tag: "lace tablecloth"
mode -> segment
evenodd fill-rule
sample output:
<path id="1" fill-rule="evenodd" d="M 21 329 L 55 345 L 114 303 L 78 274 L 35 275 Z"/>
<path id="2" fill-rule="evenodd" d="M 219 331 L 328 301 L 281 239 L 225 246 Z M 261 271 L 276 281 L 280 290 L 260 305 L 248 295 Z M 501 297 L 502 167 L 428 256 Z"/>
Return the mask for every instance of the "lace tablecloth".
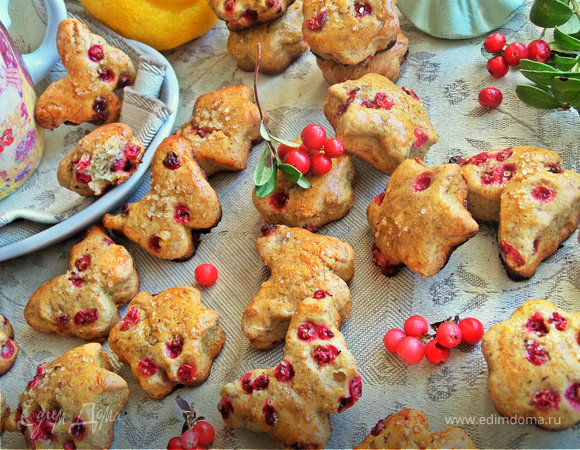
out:
<path id="1" fill-rule="evenodd" d="M 342 330 L 357 362 L 363 383 L 363 396 L 353 408 L 331 417 L 333 432 L 328 448 L 352 447 L 360 442 L 378 420 L 407 406 L 427 412 L 433 431 L 449 427 L 452 420 L 461 420 L 479 447 L 580 448 L 580 426 L 561 432 L 546 432 L 531 425 L 501 424 L 487 391 L 488 371 L 479 346 L 455 349 L 447 363 L 436 367 L 425 360 L 415 366 L 407 366 L 385 350 L 381 339 L 388 328 L 401 327 L 408 316 L 421 313 L 431 323 L 456 314 L 479 317 L 487 328 L 506 317 L 527 299 L 544 298 L 571 312 L 580 310 L 580 249 L 575 232 L 557 253 L 542 264 L 532 280 L 517 283 L 508 278 L 498 257 L 497 228 L 483 224 L 478 234 L 454 252 L 447 266 L 438 275 L 424 280 L 406 268 L 393 278 L 385 278 L 371 262 L 372 237 L 364 211 L 373 197 L 383 190 L 388 177 L 357 160 L 356 204 L 347 217 L 323 228 L 322 233 L 348 241 L 356 251 L 356 273 L 351 288 L 354 310 Z M 216 175 L 210 179 L 221 200 L 224 214 L 220 225 L 204 237 L 195 257 L 184 263 L 156 260 L 131 242 L 122 240 L 133 256 L 141 276 L 143 290 L 154 293 L 175 285 L 195 285 L 194 270 L 199 263 L 210 262 L 218 267 L 220 275 L 216 286 L 201 290 L 204 304 L 219 311 L 227 339 L 208 380 L 198 388 L 181 388 L 161 401 L 147 399 L 128 369 L 112 357 L 116 368 L 130 385 L 131 397 L 115 428 L 114 448 L 164 448 L 169 438 L 181 432 L 181 414 L 174 400 L 177 394 L 193 402 L 197 411 L 216 426 L 215 448 L 267 448 L 275 446 L 268 435 L 225 428 L 216 408 L 221 387 L 249 370 L 274 366 L 281 360 L 282 346 L 266 352 L 254 350 L 239 329 L 243 310 L 269 275 L 254 247 L 262 221 L 251 200 L 253 170 L 264 144 L 253 151 L 246 172 Z M 482 40 L 444 41 L 425 36 L 403 20 L 402 27 L 410 42 L 410 52 L 398 84 L 416 90 L 441 138 L 425 158 L 429 165 L 444 163 L 453 155 L 467 156 L 487 150 L 525 144 L 554 149 L 563 156 L 566 168 L 580 170 L 579 115 L 574 112 L 550 112 L 533 109 L 517 101 L 514 88 L 524 78 L 514 69 L 501 81 L 490 78 L 479 50 Z M 0 379 L 0 385 L 12 407 L 39 363 L 56 358 L 65 351 L 82 344 L 82 340 L 36 333 L 25 322 L 21 311 L 38 285 L 66 271 L 70 249 L 80 236 L 41 252 L 0 264 L 0 311 L 13 322 L 21 352 L 13 369 Z M 319 122 L 332 131 L 321 111 L 328 87 L 309 52 L 277 77 L 260 76 L 260 96 L 262 105 L 272 117 L 272 130 L 291 140 L 307 123 Z M 198 95 L 235 83 L 251 84 L 252 75 L 238 70 L 225 51 L 227 31 L 222 22 L 207 35 L 166 54 L 178 74 L 181 86 L 181 105 L 176 125 L 186 122 Z M 525 9 L 502 29 L 510 41 L 530 42 L 540 31 L 529 24 Z M 483 110 L 476 101 L 480 88 L 492 85 L 503 89 L 504 103 L 496 110 Z M 3 434 L 2 448 L 20 448 L 25 443 L 18 434 Z M 145 178 L 134 198 L 143 196 L 149 185 Z"/>

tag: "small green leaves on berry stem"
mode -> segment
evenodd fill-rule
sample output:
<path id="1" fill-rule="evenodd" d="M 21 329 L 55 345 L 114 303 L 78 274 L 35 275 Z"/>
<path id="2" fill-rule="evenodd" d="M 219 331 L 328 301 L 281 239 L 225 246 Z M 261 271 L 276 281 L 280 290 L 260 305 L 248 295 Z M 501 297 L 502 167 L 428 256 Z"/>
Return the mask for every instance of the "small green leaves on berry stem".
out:
<path id="1" fill-rule="evenodd" d="M 564 104 L 568 104 L 576 109 L 580 108 L 580 80 L 562 77 L 552 79 L 551 90 L 558 102 Z"/>
<path id="2" fill-rule="evenodd" d="M 271 176 L 266 183 L 260 186 L 256 186 L 256 195 L 261 198 L 265 197 L 271 193 L 275 189 L 277 178 L 277 168 L 278 170 L 276 159 L 273 162 L 273 168 Z"/>
<path id="3" fill-rule="evenodd" d="M 561 31 L 557 26 L 554 31 L 554 39 L 556 43 L 560 46 L 565 49 L 572 50 L 580 50 L 580 40 L 567 34 Z"/>
<path id="4" fill-rule="evenodd" d="M 555 53 L 554 57 L 554 61 L 557 69 L 561 70 L 562 71 L 569 71 L 573 69 L 579 63 L 578 58 L 574 58 L 562 56 Z"/>
<path id="5" fill-rule="evenodd" d="M 565 3 L 559 0 L 535 0 L 530 11 L 530 18 L 531 22 L 540 27 L 547 28 L 551 28 L 565 23 L 569 20 L 573 13 L 573 10 Z"/>
<path id="6" fill-rule="evenodd" d="M 297 142 L 288 141 L 278 137 L 271 135 L 270 136 L 273 141 L 279 142 L 277 143 L 282 144 L 283 144 L 289 147 L 298 148 L 300 147 L 300 144 L 296 143 Z"/>
<path id="7" fill-rule="evenodd" d="M 273 163 L 272 156 L 269 143 L 268 143 L 257 164 L 254 174 L 254 184 L 257 186 L 261 186 L 267 183 L 267 181 L 271 178 L 273 170 Z"/>
<path id="8" fill-rule="evenodd" d="M 553 95 L 538 87 L 529 85 L 518 85 L 516 88 L 516 93 L 519 99 L 525 103 L 531 106 L 542 109 L 552 109 L 560 107 L 560 104 Z"/>

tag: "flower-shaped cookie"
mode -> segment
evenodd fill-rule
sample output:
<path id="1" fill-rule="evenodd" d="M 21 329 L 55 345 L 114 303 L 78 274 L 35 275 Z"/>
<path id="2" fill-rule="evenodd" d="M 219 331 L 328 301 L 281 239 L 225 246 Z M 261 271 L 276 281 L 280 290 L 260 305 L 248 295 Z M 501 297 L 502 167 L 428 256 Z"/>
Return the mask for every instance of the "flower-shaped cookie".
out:
<path id="1" fill-rule="evenodd" d="M 254 144 L 261 140 L 260 129 L 260 117 L 258 108 L 254 101 L 254 94 L 252 89 L 245 85 L 234 85 L 200 96 L 194 106 L 191 119 L 180 128 L 176 133 L 187 139 L 191 145 L 195 158 L 200 166 L 208 176 L 225 171 L 240 171 L 246 168 L 249 153 Z"/>
<path id="2" fill-rule="evenodd" d="M 108 45 L 102 37 L 92 33 L 85 25 L 74 19 L 64 19 L 59 26 L 57 36 L 57 46 L 63 64 L 68 74 L 63 78 L 52 83 L 39 98 L 35 110 L 35 119 L 42 128 L 54 129 L 64 123 L 75 124 L 90 122 L 97 124 L 117 122 L 120 114 L 121 102 L 114 90 L 133 84 L 135 77 L 135 70 L 129 56 L 115 47 Z"/>
<path id="3" fill-rule="evenodd" d="M 113 442 L 114 423 L 129 398 L 129 390 L 126 381 L 114 372 L 107 355 L 98 343 L 89 343 L 71 350 L 55 360 L 38 366 L 36 374 L 20 397 L 17 409 L 12 412 L 5 424 L 7 431 L 18 431 L 23 433 L 29 448 L 44 448 L 73 449 L 77 448 L 98 449 L 108 449 Z"/>
<path id="4" fill-rule="evenodd" d="M 139 245 L 150 254 L 163 259 L 186 260 L 194 254 L 200 232 L 206 232 L 218 224 L 221 218 L 221 207 L 217 195 L 206 179 L 202 171 L 194 159 L 191 148 L 187 140 L 179 136 L 170 136 L 159 145 L 154 156 L 151 169 L 151 191 L 138 202 L 124 205 L 119 215 L 106 214 L 103 219 L 104 226 L 120 232 Z"/>
<path id="5" fill-rule="evenodd" d="M 288 328 L 283 361 L 275 368 L 254 370 L 245 374 L 238 380 L 223 387 L 218 408 L 227 425 L 234 428 L 243 427 L 267 432 L 278 442 L 288 448 L 323 448 L 329 439 L 331 430 L 328 414 L 339 413 L 354 405 L 362 393 L 361 379 L 358 374 L 355 360 L 347 347 L 343 336 L 339 330 L 341 318 L 330 296 L 321 299 L 309 298 L 299 304 Z"/>
<path id="6" fill-rule="evenodd" d="M 303 34 L 313 53 L 321 58 L 343 64 L 353 65 L 361 62 L 375 53 L 388 47 L 390 43 L 395 41 L 399 24 L 397 13 L 395 6 L 397 0 L 364 0 L 360 1 L 342 0 L 304 0 L 303 12 L 304 16 Z"/>
<path id="7" fill-rule="evenodd" d="M 411 409 L 406 409 L 397 413 L 392 414 L 381 420 L 372 428 L 371 433 L 354 449 L 412 449 L 473 449 L 477 448 L 474 443 L 469 437 L 466 430 L 461 428 L 449 428 L 439 432 L 430 432 L 427 415 L 422 411 Z"/>
<path id="8" fill-rule="evenodd" d="M 204 382 L 210 373 L 213 360 L 220 351 L 225 341 L 225 334 L 219 324 L 219 315 L 216 311 L 203 307 L 199 291 L 191 287 L 174 287 L 153 296 L 145 292 L 140 292 L 129 304 L 125 318 L 114 327 L 109 338 L 111 348 L 121 361 L 129 364 L 133 373 L 149 397 L 157 399 L 165 397 L 178 385 L 196 386 Z"/>
<path id="9" fill-rule="evenodd" d="M 405 160 L 395 171 L 389 180 L 384 194 L 380 194 L 372 200 L 367 210 L 367 217 L 375 239 L 373 250 L 373 260 L 387 276 L 394 276 L 402 264 L 424 277 L 433 276 L 444 267 L 454 249 L 478 233 L 478 226 L 464 206 L 467 193 L 467 185 L 462 176 L 460 167 L 454 164 L 439 165 L 429 168 L 421 160 Z"/>
<path id="10" fill-rule="evenodd" d="M 24 310 L 24 316 L 29 325 L 37 331 L 47 333 L 53 332 L 66 336 L 76 336 L 86 340 L 104 341 L 112 327 L 117 323 L 119 316 L 117 308 L 131 300 L 139 291 L 139 279 L 130 254 L 124 247 L 113 242 L 102 227 L 93 226 L 88 231 L 86 238 L 71 249 L 70 268 L 66 273 L 43 284 L 31 297 Z"/>
<path id="11" fill-rule="evenodd" d="M 337 137 L 343 141 L 346 150 L 364 160 L 382 172 L 390 175 L 403 160 L 410 158 L 423 158 L 431 146 L 437 142 L 438 137 L 417 96 L 409 89 L 396 87 L 387 77 L 370 73 L 357 80 L 351 80 L 331 86 L 328 90 L 328 98 L 324 105 L 324 114 L 334 128 Z"/>
<path id="12" fill-rule="evenodd" d="M 312 297 L 319 298 L 328 295 L 333 299 L 343 321 L 348 317 L 352 306 L 348 284 L 354 275 L 354 251 L 350 245 L 336 238 L 315 234 L 300 228 L 289 228 L 283 225 L 270 225 L 264 227 L 256 245 L 261 258 L 271 271 L 271 278 L 263 284 L 257 294 L 244 311 L 242 322 L 242 331 L 254 347 L 261 349 L 268 349 L 284 339 L 290 321 L 299 303 L 305 298 Z"/>
<path id="13" fill-rule="evenodd" d="M 539 427 L 554 430 L 567 429 L 580 421 L 580 360 L 578 356 L 580 349 L 580 314 L 567 312 L 544 300 L 530 300 L 523 304 L 513 312 L 509 319 L 495 324 L 485 333 L 482 343 L 482 350 L 489 369 L 489 392 L 498 412 L 507 417 L 534 417 Z"/>
<path id="14" fill-rule="evenodd" d="M 269 22 L 276 19 L 284 14 L 288 6 L 292 4 L 294 0 L 209 0 L 209 4 L 219 18 L 225 21 L 229 29 L 236 31 L 247 29 L 261 22 Z"/>
<path id="15" fill-rule="evenodd" d="M 115 123 L 102 126 L 85 136 L 60 162 L 57 173 L 58 180 L 61 186 L 74 191 L 83 196 L 92 196 L 101 195 L 107 188 L 125 183 L 137 169 L 141 161 L 144 150 L 144 145 L 134 137 L 131 127 L 121 123 Z"/>
<path id="16" fill-rule="evenodd" d="M 14 331 L 12 326 L 7 317 L 0 315 L 0 376 L 6 373 L 13 365 L 16 359 L 18 352 L 18 346 L 13 339 L 14 339 Z M 1 430 L 1 423 L 0 428 Z"/>

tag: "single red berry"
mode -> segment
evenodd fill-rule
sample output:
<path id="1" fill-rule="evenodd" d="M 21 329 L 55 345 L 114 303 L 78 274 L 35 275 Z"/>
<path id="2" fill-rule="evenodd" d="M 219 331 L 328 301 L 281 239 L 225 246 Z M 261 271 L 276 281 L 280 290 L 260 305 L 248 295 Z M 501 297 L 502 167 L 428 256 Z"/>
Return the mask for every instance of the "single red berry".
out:
<path id="1" fill-rule="evenodd" d="M 310 168 L 310 163 L 311 165 L 310 159 L 306 153 L 298 149 L 294 149 L 286 154 L 284 159 L 284 163 L 294 166 L 297 169 L 303 174 L 307 173 Z"/>
<path id="2" fill-rule="evenodd" d="M 405 337 L 405 331 L 398 329 L 390 329 L 385 335 L 383 340 L 386 348 L 390 353 L 395 353 L 397 346 L 401 340 Z"/>
<path id="3" fill-rule="evenodd" d="M 501 104 L 503 100 L 503 96 L 502 92 L 498 89 L 493 87 L 489 87 L 481 90 L 478 97 L 479 102 L 482 107 L 489 108 L 493 108 L 497 107 Z"/>
<path id="4" fill-rule="evenodd" d="M 89 48 L 88 55 L 89 59 L 94 62 L 98 62 L 105 58 L 105 54 L 104 49 L 101 45 L 95 44 Z"/>
<path id="5" fill-rule="evenodd" d="M 344 145 L 342 140 L 336 138 L 328 139 L 324 145 L 324 150 L 327 156 L 331 158 L 335 158 L 339 157 L 343 154 L 344 150 Z"/>
<path id="6" fill-rule="evenodd" d="M 450 354 L 450 349 L 442 346 L 434 339 L 429 341 L 425 347 L 425 356 L 428 361 L 433 364 L 440 364 L 444 362 L 449 358 Z"/>
<path id="7" fill-rule="evenodd" d="M 195 276 L 196 280 L 200 285 L 205 286 L 211 286 L 217 281 L 218 275 L 218 270 L 214 265 L 205 263 L 207 264 L 202 264 L 198 266 L 195 270 Z"/>
<path id="8" fill-rule="evenodd" d="M 90 262 L 91 260 L 90 255 L 83 255 L 82 257 L 78 258 L 75 262 L 75 267 L 81 272 L 85 270 L 90 266 Z"/>
<path id="9" fill-rule="evenodd" d="M 1 349 L 0 354 L 1 358 L 6 359 L 11 359 L 14 354 L 16 349 L 11 339 L 8 339 L 4 344 Z"/>
<path id="10" fill-rule="evenodd" d="M 497 32 L 492 34 L 486 38 L 483 45 L 485 50 L 489 53 L 496 53 L 502 50 L 506 43 L 506 37 L 501 33 Z"/>
<path id="11" fill-rule="evenodd" d="M 401 340 L 397 346 L 396 351 L 397 354 L 402 361 L 409 364 L 416 364 L 424 357 L 425 349 L 422 343 L 418 338 L 410 336 L 404 336 Z"/>
<path id="12" fill-rule="evenodd" d="M 327 174 L 332 168 L 332 162 L 330 158 L 324 153 L 319 152 L 311 158 L 311 167 L 312 173 L 316 176 L 321 176 Z"/>
<path id="13" fill-rule="evenodd" d="M 294 147 L 291 147 L 284 144 L 281 144 L 278 146 L 277 153 L 279 157 L 279 158 L 283 160 L 286 154 L 290 151 L 294 149 Z"/>
<path id="14" fill-rule="evenodd" d="M 508 65 L 504 57 L 500 56 L 495 56 L 487 61 L 487 70 L 492 76 L 496 78 L 500 78 L 504 76 L 508 73 L 509 69 Z"/>
<path id="15" fill-rule="evenodd" d="M 521 59 L 527 59 L 528 55 L 527 47 L 523 43 L 519 42 L 515 42 L 508 45 L 504 51 L 504 58 L 506 63 L 510 66 L 518 66 Z"/>
<path id="16" fill-rule="evenodd" d="M 188 383 L 193 381 L 196 377 L 197 374 L 195 366 L 191 364 L 183 363 L 179 368 L 177 372 L 177 376 L 178 380 L 184 383 Z"/>
<path id="17" fill-rule="evenodd" d="M 131 146 L 127 146 L 124 150 L 125 155 L 128 159 L 132 161 L 136 160 L 141 152 L 141 148 L 137 145 L 129 145 Z"/>
<path id="18" fill-rule="evenodd" d="M 182 443 L 184 449 L 187 449 L 196 448 L 198 444 L 198 434 L 193 429 L 189 429 L 182 434 L 180 439 Z"/>
<path id="19" fill-rule="evenodd" d="M 206 445 L 210 444 L 213 440 L 215 435 L 215 431 L 213 426 L 209 423 L 205 421 L 199 421 L 192 427 L 192 431 L 196 432 L 198 436 L 198 445 Z"/>
<path id="20" fill-rule="evenodd" d="M 310 124 L 305 127 L 302 132 L 301 135 L 302 142 L 310 149 L 321 149 L 326 141 L 326 132 L 320 125 L 316 124 Z"/>
<path id="21" fill-rule="evenodd" d="M 461 320 L 458 324 L 462 334 L 462 341 L 470 345 L 474 345 L 481 341 L 484 334 L 484 328 L 482 324 L 478 319 L 474 318 L 466 318 Z"/>
<path id="22" fill-rule="evenodd" d="M 174 437 L 169 440 L 167 447 L 168 450 L 181 450 L 185 449 L 185 448 L 180 437 Z"/>
<path id="23" fill-rule="evenodd" d="M 174 211 L 173 215 L 175 223 L 186 225 L 191 221 L 192 217 L 192 213 L 190 209 L 187 205 L 183 204 L 179 204 L 174 207 Z"/>
<path id="24" fill-rule="evenodd" d="M 429 325 L 423 317 L 419 315 L 414 315 L 407 319 L 404 324 L 404 329 L 405 333 L 409 336 L 420 337 L 428 332 Z"/>
<path id="25" fill-rule="evenodd" d="M 548 43 L 543 40 L 534 40 L 528 45 L 527 50 L 527 58 L 534 61 L 545 63 L 550 59 L 551 53 L 551 49 Z"/>
<path id="26" fill-rule="evenodd" d="M 444 347 L 451 348 L 455 347 L 461 343 L 462 337 L 462 333 L 460 327 L 456 323 L 452 322 L 445 322 L 439 326 L 436 334 L 437 338 L 437 342 Z"/>
<path id="27" fill-rule="evenodd" d="M 158 371 L 158 367 L 157 365 L 152 358 L 145 358 L 141 360 L 140 360 L 138 364 L 138 368 L 141 373 L 145 376 L 148 377 L 152 376 Z"/>

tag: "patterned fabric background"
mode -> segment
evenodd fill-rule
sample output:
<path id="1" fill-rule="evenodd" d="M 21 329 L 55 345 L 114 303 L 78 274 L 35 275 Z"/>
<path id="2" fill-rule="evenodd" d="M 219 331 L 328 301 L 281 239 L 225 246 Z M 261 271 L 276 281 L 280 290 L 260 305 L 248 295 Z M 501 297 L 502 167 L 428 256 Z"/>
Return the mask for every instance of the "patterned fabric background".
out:
<path id="1" fill-rule="evenodd" d="M 356 204 L 347 217 L 322 229 L 322 233 L 348 241 L 356 251 L 356 274 L 351 285 L 353 311 L 342 330 L 360 369 L 364 394 L 354 407 L 330 418 L 334 430 L 328 448 L 351 448 L 362 440 L 378 420 L 405 407 L 426 411 L 433 431 L 449 427 L 445 418 L 462 417 L 492 421 L 498 417 L 487 391 L 487 368 L 479 346 L 455 350 L 446 364 L 436 367 L 425 361 L 410 367 L 385 351 L 381 338 L 388 329 L 401 326 L 408 316 L 420 313 L 432 323 L 455 314 L 478 317 L 487 329 L 528 299 L 544 298 L 571 312 L 580 310 L 580 249 L 576 233 L 550 258 L 542 264 L 532 280 L 517 283 L 508 279 L 498 256 L 497 228 L 483 224 L 477 235 L 455 251 L 446 267 L 437 275 L 425 280 L 405 268 L 394 278 L 385 278 L 371 262 L 372 237 L 364 211 L 373 197 L 384 189 L 387 177 L 357 160 Z M 251 203 L 253 170 L 264 144 L 254 149 L 245 172 L 218 175 L 209 179 L 221 199 L 224 215 L 220 225 L 203 238 L 196 255 L 185 264 L 156 260 L 129 241 L 121 239 L 133 256 L 142 280 L 142 289 L 153 294 L 174 285 L 196 285 L 193 271 L 198 264 L 211 261 L 221 272 L 216 286 L 201 291 L 204 304 L 219 311 L 227 339 L 208 380 L 199 388 L 181 388 L 160 402 L 146 397 L 126 366 L 119 364 L 105 343 L 117 370 L 130 384 L 131 397 L 115 428 L 114 448 L 165 448 L 169 438 L 181 432 L 181 415 L 175 402 L 176 394 L 194 402 L 196 410 L 216 426 L 215 448 L 272 448 L 274 443 L 266 434 L 226 429 L 216 408 L 221 387 L 251 369 L 273 367 L 282 359 L 282 346 L 266 352 L 253 349 L 240 331 L 242 311 L 269 275 L 254 247 L 263 220 Z M 444 163 L 453 155 L 469 156 L 482 151 L 522 144 L 551 148 L 562 154 L 566 168 L 580 169 L 579 115 L 574 112 L 547 112 L 529 108 L 518 101 L 513 90 L 521 77 L 516 69 L 498 82 L 489 76 L 479 50 L 482 40 L 440 41 L 421 33 L 404 20 L 401 27 L 410 40 L 410 53 L 397 85 L 412 87 L 420 96 L 441 139 L 426 156 L 429 165 Z M 22 312 L 29 297 L 44 282 L 67 270 L 70 249 L 81 235 L 44 251 L 0 264 L 0 311 L 14 323 L 20 354 L 13 369 L 0 379 L 0 385 L 12 407 L 39 363 L 56 358 L 73 347 L 83 344 L 82 340 L 36 333 L 25 323 Z M 327 88 L 311 54 L 307 53 L 278 77 L 260 76 L 260 102 L 272 117 L 273 131 L 292 140 L 306 124 L 316 121 L 332 131 L 321 111 Z M 252 75 L 238 70 L 225 51 L 227 31 L 222 22 L 206 36 L 166 54 L 178 74 L 181 85 L 181 104 L 176 126 L 188 120 L 194 102 L 200 94 L 237 83 L 251 84 Z M 563 432 L 547 432 L 530 425 L 465 425 L 479 447 L 580 448 L 580 425 Z M 539 30 L 528 24 L 526 8 L 502 29 L 510 41 L 528 42 L 539 35 Z M 484 110 L 477 104 L 477 92 L 489 84 L 503 89 L 504 103 L 496 110 Z M 3 434 L 2 448 L 21 448 L 25 443 L 18 434 Z M 132 198 L 138 199 L 148 191 L 148 177 Z"/>

